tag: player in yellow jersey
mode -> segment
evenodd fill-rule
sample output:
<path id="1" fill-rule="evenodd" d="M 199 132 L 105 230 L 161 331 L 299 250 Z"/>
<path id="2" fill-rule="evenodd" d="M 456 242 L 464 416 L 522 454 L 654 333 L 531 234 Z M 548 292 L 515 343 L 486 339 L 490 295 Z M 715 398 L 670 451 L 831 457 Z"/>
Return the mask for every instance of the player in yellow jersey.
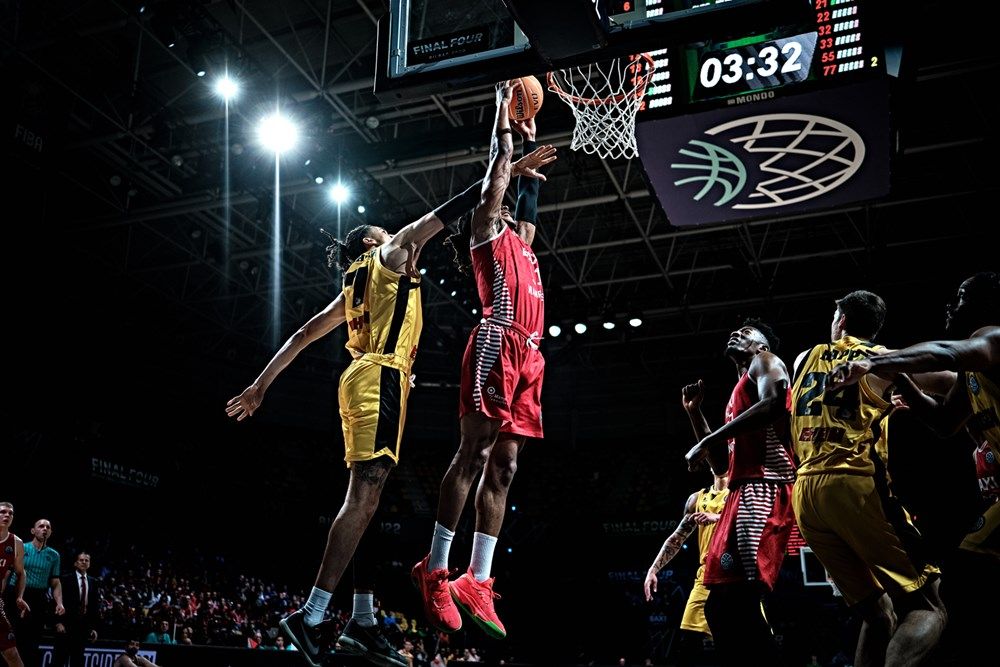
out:
<path id="1" fill-rule="evenodd" d="M 871 342 L 881 329 L 886 309 L 882 299 L 869 291 L 855 291 L 837 301 L 828 342 L 802 352 L 796 359 L 793 384 L 792 439 L 800 463 L 794 488 L 793 504 L 800 531 L 852 609 L 863 618 L 854 665 L 917 665 L 939 641 L 947 617 L 938 592 L 938 569 L 924 560 L 919 545 L 919 534 L 898 502 L 889 493 L 884 461 L 878 450 L 884 415 L 889 412 L 888 381 L 873 377 L 838 391 L 826 387 L 832 371 L 840 362 L 867 358 L 884 350 Z"/>
<path id="2" fill-rule="evenodd" d="M 422 325 L 420 279 L 417 263 L 425 242 L 479 203 L 482 184 L 481 179 L 453 199 L 393 234 L 377 226 L 362 225 L 348 232 L 344 243 L 336 241 L 327 248 L 330 264 L 337 258 L 345 270 L 342 292 L 325 308 L 309 320 L 286 341 L 251 385 L 227 403 L 227 414 L 240 421 L 256 413 L 269 386 L 303 349 L 346 322 L 348 326 L 347 348 L 354 359 L 340 378 L 339 400 L 347 462 L 350 475 L 346 498 L 329 530 L 328 540 L 315 585 L 304 608 L 281 620 L 282 627 L 310 665 L 320 667 L 324 650 L 316 626 L 322 621 L 330 599 L 375 512 L 388 472 L 397 463 L 410 384 L 410 369 L 415 358 Z M 337 643 L 344 652 L 359 654 L 376 663 L 406 667 L 407 661 L 379 634 L 372 610 L 372 592 L 356 589 L 354 614 Z M 511 165 L 513 173 L 538 178 L 537 167 L 547 163 L 552 146 L 544 146 Z"/>
<path id="3" fill-rule="evenodd" d="M 728 492 L 728 478 L 725 474 L 717 475 L 713 474 L 713 484 L 690 495 L 685 504 L 684 515 L 672 534 L 666 538 L 657 556 L 648 569 L 644 583 L 645 600 L 651 601 L 657 589 L 657 575 L 674 557 L 697 527 L 699 551 L 699 565 L 680 625 L 682 630 L 704 634 L 712 637 L 704 612 L 705 603 L 710 592 L 703 584 L 704 566 L 715 525 L 718 521 Z"/>
<path id="4" fill-rule="evenodd" d="M 976 647 L 992 629 L 993 621 L 969 604 L 974 598 L 987 607 L 1000 598 L 1000 586 L 997 575 L 1000 570 L 1000 409 L 1000 306 L 1000 274 L 987 272 L 977 274 L 963 282 L 948 309 L 945 331 L 952 336 L 970 336 L 964 340 L 946 340 L 922 343 L 894 352 L 840 365 L 832 372 L 838 386 L 859 382 L 874 375 L 895 376 L 898 389 L 914 413 L 941 434 L 954 433 L 964 425 L 979 445 L 973 452 L 983 509 L 950 561 L 947 586 L 949 604 L 956 605 L 956 626 L 949 633 L 961 637 L 953 643 L 960 653 L 969 651 L 969 658 L 976 656 Z M 956 370 L 960 377 L 941 402 L 919 392 L 904 373 Z"/>
<path id="5" fill-rule="evenodd" d="M 946 325 L 948 333 L 970 335 L 969 339 L 926 342 L 893 352 L 842 364 L 834 369 L 832 378 L 838 388 L 855 384 L 871 374 L 894 378 L 901 373 L 918 373 L 948 370 L 960 372 L 961 381 L 955 383 L 943 401 L 939 402 L 921 392 L 905 375 L 897 379 L 898 389 L 913 411 L 939 432 L 949 434 L 966 425 L 977 443 L 984 443 L 986 451 L 978 463 L 981 492 L 989 507 L 962 544 L 964 548 L 1000 557 L 1000 502 L 994 470 L 1000 457 L 1000 326 L 991 323 L 1000 321 L 1000 276 L 995 273 L 980 273 L 963 282 L 949 310 Z"/>

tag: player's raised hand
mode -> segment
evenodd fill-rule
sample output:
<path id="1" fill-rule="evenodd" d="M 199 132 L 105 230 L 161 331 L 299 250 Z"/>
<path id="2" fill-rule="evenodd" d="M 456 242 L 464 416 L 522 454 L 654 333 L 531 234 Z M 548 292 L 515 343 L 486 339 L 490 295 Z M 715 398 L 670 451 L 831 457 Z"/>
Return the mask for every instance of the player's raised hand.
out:
<path id="1" fill-rule="evenodd" d="M 549 145 L 543 145 L 519 159 L 511 165 L 511 176 L 526 176 L 544 181 L 547 178 L 537 170 L 549 164 L 557 159 L 555 146 Z"/>
<path id="2" fill-rule="evenodd" d="M 697 383 L 685 385 L 682 389 L 682 405 L 686 411 L 690 413 L 700 408 L 704 395 L 704 387 L 703 382 L 700 378 Z"/>
<path id="3" fill-rule="evenodd" d="M 514 82 L 511 80 L 507 80 L 496 83 L 496 100 L 497 106 L 510 103 L 512 96 Z"/>
<path id="4" fill-rule="evenodd" d="M 521 120 L 512 119 L 511 122 L 512 127 L 525 139 L 530 141 L 534 141 L 536 136 L 536 127 L 534 117 Z"/>

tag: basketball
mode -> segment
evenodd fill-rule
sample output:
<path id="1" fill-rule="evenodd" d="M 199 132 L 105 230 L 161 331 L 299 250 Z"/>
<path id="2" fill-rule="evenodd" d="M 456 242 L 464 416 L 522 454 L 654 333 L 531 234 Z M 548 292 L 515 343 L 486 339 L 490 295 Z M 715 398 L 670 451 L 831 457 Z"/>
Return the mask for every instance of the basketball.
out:
<path id="1" fill-rule="evenodd" d="M 509 116 L 511 120 L 526 120 L 534 117 L 542 106 L 543 100 L 543 87 L 537 78 L 529 75 L 514 80 L 511 103 L 509 107 Z"/>

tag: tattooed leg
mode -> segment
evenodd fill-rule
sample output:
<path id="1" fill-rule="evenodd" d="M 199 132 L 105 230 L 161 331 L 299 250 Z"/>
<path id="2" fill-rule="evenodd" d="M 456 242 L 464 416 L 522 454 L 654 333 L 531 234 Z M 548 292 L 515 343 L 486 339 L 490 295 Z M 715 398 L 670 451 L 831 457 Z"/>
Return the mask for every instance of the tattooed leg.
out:
<path id="1" fill-rule="evenodd" d="M 391 460 L 385 457 L 372 460 L 353 463 L 346 498 L 330 529 L 322 563 L 315 583 L 315 587 L 332 592 L 354 554 L 360 540 L 378 506 L 380 495 L 392 464 Z"/>

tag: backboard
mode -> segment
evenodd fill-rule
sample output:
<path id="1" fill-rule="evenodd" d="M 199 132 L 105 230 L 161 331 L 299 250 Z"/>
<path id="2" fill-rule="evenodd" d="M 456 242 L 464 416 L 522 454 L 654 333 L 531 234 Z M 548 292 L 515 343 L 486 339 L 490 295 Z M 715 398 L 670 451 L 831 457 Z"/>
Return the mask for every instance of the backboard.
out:
<path id="1" fill-rule="evenodd" d="M 540 76 L 554 70 L 648 53 L 653 69 L 635 120 L 635 136 L 646 179 L 672 225 L 697 225 L 795 214 L 881 198 L 889 192 L 893 143 L 884 41 L 889 10 L 876 0 L 587 0 L 554 0 L 541 11 L 527 0 L 392 0 L 390 14 L 380 22 L 375 94 L 385 101 L 446 92 L 529 74 Z M 593 46 L 565 39 L 564 16 L 581 16 L 599 20 L 600 39 Z"/>
<path id="2" fill-rule="evenodd" d="M 725 31 L 727 26 L 770 26 L 794 9 L 807 10 L 815 0 L 575 0 L 546 0 L 567 15 L 593 11 L 608 34 L 599 47 L 585 48 L 578 53 L 554 61 L 543 58 L 538 48 L 563 28 L 556 22 L 528 29 L 517 24 L 505 0 L 390 0 L 389 13 L 379 21 L 375 95 L 385 102 L 489 84 L 505 78 L 543 74 L 557 68 L 633 54 L 700 37 L 707 38 Z M 541 44 L 532 44 L 533 32 Z"/>

